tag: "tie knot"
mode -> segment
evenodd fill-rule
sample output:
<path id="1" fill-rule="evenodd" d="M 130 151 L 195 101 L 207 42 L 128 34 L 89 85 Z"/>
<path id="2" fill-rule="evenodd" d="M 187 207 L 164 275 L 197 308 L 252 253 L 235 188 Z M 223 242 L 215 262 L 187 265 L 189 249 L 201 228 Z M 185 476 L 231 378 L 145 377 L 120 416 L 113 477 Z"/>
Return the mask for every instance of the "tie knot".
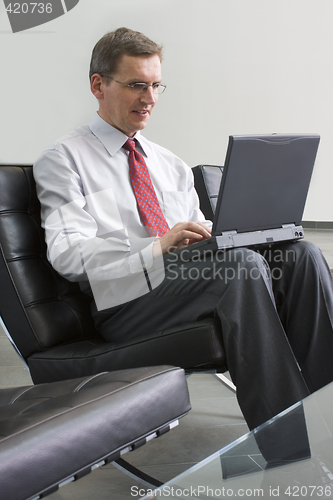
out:
<path id="1" fill-rule="evenodd" d="M 123 146 L 123 147 L 129 151 L 135 151 L 135 140 L 129 139 L 128 139 Z"/>

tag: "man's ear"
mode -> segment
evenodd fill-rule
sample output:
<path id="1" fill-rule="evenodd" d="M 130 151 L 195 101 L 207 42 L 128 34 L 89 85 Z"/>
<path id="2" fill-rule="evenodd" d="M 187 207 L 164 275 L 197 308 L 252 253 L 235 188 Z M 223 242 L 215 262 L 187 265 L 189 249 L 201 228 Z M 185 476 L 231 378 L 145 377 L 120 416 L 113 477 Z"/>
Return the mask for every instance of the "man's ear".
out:
<path id="1" fill-rule="evenodd" d="M 92 94 L 98 99 L 102 99 L 104 94 L 103 91 L 104 82 L 101 76 L 97 73 L 96 73 L 92 75 L 91 80 L 91 86 L 90 86 Z"/>

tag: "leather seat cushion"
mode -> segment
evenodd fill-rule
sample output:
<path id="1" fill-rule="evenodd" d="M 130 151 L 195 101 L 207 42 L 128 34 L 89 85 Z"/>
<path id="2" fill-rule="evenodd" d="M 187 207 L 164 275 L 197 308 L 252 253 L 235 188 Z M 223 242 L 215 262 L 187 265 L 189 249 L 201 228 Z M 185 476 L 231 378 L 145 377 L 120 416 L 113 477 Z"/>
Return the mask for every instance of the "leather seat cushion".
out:
<path id="1" fill-rule="evenodd" d="M 134 341 L 113 344 L 104 342 L 100 340 L 89 340 L 63 345 L 34 354 L 28 358 L 28 362 L 32 377 L 35 383 L 40 383 L 78 377 L 96 373 L 133 367 L 168 364 L 184 368 L 207 367 L 211 366 L 225 371 L 225 358 L 221 335 L 219 327 L 213 320 L 207 319 L 200 322 L 189 323 L 173 328 L 165 329 Z"/>
<path id="2" fill-rule="evenodd" d="M 0 484 L 1 498 L 8 500 L 23 500 L 39 494 L 52 485 L 56 485 L 70 475 L 82 474 L 87 467 L 102 459 L 113 460 L 118 458 L 121 450 L 136 442 L 140 442 L 150 434 L 164 430 L 168 424 L 186 414 L 190 408 L 188 392 L 183 370 L 178 368 L 164 366 L 119 371 L 111 373 L 104 373 L 84 378 L 21 388 L 0 389 Z"/>

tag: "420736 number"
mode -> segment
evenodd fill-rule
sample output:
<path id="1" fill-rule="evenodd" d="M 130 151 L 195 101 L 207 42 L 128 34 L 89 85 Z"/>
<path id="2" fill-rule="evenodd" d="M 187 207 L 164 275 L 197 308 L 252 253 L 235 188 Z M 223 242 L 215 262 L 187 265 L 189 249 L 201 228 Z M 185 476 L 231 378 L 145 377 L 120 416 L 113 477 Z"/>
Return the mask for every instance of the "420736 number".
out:
<path id="1" fill-rule="evenodd" d="M 11 14 L 30 14 L 37 13 L 41 14 L 46 13 L 52 13 L 52 3 L 46 3 L 40 2 L 36 3 L 28 2 L 30 3 L 25 2 L 21 4 L 16 2 L 17 3 L 11 3 L 7 6 L 6 11 Z"/>

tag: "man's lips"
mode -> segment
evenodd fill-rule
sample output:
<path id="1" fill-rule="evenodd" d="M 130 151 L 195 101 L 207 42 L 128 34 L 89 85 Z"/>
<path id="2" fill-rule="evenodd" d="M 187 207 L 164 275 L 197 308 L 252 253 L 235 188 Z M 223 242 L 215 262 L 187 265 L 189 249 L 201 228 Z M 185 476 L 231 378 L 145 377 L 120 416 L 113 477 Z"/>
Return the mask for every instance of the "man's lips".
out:
<path id="1" fill-rule="evenodd" d="M 148 115 L 149 115 L 149 110 L 147 109 L 143 110 L 135 110 L 131 111 L 138 115 L 144 117 Z"/>

